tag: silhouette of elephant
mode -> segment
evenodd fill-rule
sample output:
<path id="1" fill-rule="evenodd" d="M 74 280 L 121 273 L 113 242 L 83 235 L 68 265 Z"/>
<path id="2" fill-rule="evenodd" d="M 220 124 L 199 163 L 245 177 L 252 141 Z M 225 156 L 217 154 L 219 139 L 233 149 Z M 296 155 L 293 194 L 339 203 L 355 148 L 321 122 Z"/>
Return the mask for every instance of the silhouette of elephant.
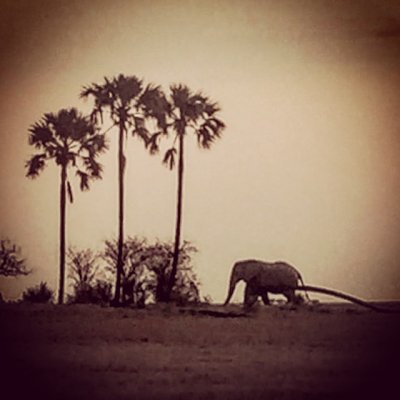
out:
<path id="1" fill-rule="evenodd" d="M 248 310 L 256 301 L 260 295 L 267 306 L 269 303 L 268 293 L 283 294 L 289 302 L 296 304 L 302 303 L 305 300 L 294 292 L 298 291 L 304 291 L 308 300 L 307 292 L 313 292 L 325 294 L 346 300 L 378 312 L 393 313 L 399 313 L 400 310 L 381 307 L 351 295 L 334 290 L 322 287 L 308 285 L 304 285 L 302 277 L 297 269 L 285 262 L 280 261 L 276 262 L 265 262 L 257 260 L 243 260 L 235 263 L 232 269 L 228 293 L 224 306 L 228 304 L 234 292 L 237 283 L 242 280 L 246 282 L 244 301 L 244 307 Z"/>
<path id="2" fill-rule="evenodd" d="M 282 294 L 286 297 L 288 301 L 297 304 L 303 301 L 302 297 L 295 294 L 295 290 L 299 286 L 299 282 L 304 286 L 301 274 L 292 266 L 285 262 L 280 261 L 276 262 L 265 262 L 257 260 L 243 260 L 235 263 L 232 269 L 228 294 L 226 299 L 224 305 L 228 304 L 234 292 L 237 283 L 243 279 L 246 283 L 244 302 L 245 307 L 249 308 L 254 304 L 260 295 L 263 301 L 266 305 L 270 304 L 269 300 L 268 293 Z"/>

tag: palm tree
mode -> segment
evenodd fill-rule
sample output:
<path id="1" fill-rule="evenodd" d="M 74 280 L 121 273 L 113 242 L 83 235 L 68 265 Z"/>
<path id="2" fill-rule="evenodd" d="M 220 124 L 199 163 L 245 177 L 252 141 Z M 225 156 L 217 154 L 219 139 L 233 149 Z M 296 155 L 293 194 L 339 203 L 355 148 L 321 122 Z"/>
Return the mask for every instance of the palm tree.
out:
<path id="1" fill-rule="evenodd" d="M 51 113 L 45 114 L 41 120 L 30 126 L 29 144 L 41 152 L 32 156 L 26 163 L 27 172 L 26 177 L 36 178 L 45 167 L 47 162 L 53 158 L 60 171 L 60 242 L 59 255 L 60 267 L 58 304 L 63 304 L 65 273 L 65 264 L 66 196 L 68 192 L 70 202 L 73 203 L 73 193 L 68 177 L 68 169 L 73 167 L 80 179 L 80 190 L 89 190 L 89 180 L 101 178 L 102 167 L 97 161 L 97 156 L 107 148 L 104 135 L 98 133 L 88 118 L 83 117 L 75 108 L 61 110 L 56 114 Z"/>
<path id="2" fill-rule="evenodd" d="M 174 135 L 174 139 L 172 147 L 166 151 L 163 161 L 171 170 L 174 168 L 176 154 L 178 154 L 177 185 L 177 199 L 174 250 L 171 273 L 169 278 L 168 291 L 168 301 L 175 283 L 179 258 L 181 235 L 183 195 L 184 153 L 185 136 L 191 132 L 196 135 L 199 147 L 209 149 L 213 142 L 220 137 L 225 126 L 223 122 L 215 116 L 220 110 L 217 104 L 212 102 L 200 93 L 193 94 L 187 86 L 183 85 L 172 85 L 170 88 L 171 92 L 169 104 L 169 109 L 165 109 L 169 120 L 168 128 L 172 129 Z"/>
<path id="3" fill-rule="evenodd" d="M 95 102 L 92 117 L 96 123 L 103 123 L 103 112 L 108 111 L 113 127 L 118 127 L 118 183 L 119 191 L 118 230 L 118 252 L 116 274 L 115 294 L 113 304 L 120 305 L 121 279 L 123 268 L 124 216 L 124 176 L 126 159 L 124 153 L 124 143 L 129 129 L 132 129 L 132 135 L 136 136 L 144 142 L 145 146 L 150 146 L 150 153 L 154 152 L 153 146 L 149 141 L 150 136 L 145 123 L 147 119 L 153 119 L 162 131 L 166 130 L 165 114 L 158 111 L 165 100 L 159 88 L 149 85 L 143 90 L 143 81 L 134 76 L 125 76 L 121 74 L 116 78 L 105 78 L 102 84 L 92 84 L 82 89 L 81 98 L 93 97 Z M 161 131 L 154 134 L 159 135 Z"/>

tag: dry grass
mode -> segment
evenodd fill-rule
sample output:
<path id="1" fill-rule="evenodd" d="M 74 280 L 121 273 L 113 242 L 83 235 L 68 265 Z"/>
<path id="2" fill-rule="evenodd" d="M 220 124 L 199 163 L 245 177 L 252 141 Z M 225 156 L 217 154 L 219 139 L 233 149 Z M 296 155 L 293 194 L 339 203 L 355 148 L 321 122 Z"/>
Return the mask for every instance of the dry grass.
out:
<path id="1" fill-rule="evenodd" d="M 196 315 L 174 308 L 156 307 L 144 310 L 102 308 L 94 306 L 62 306 L 2 305 L 0 309 L 1 327 L 1 343 L 4 348 L 2 366 L 8 370 L 4 377 L 3 392 L 8 389 L 16 397 L 34 393 L 44 398 L 135 399 L 287 399 L 368 398 L 378 392 L 388 390 L 397 369 L 391 368 L 392 362 L 398 364 L 399 348 L 399 316 L 380 314 L 346 305 L 336 306 L 328 305 L 314 309 L 282 310 L 276 307 L 260 307 L 247 318 L 215 318 L 211 316 Z M 239 310 L 231 306 L 232 313 Z M 210 307 L 215 311 L 222 308 Z"/>

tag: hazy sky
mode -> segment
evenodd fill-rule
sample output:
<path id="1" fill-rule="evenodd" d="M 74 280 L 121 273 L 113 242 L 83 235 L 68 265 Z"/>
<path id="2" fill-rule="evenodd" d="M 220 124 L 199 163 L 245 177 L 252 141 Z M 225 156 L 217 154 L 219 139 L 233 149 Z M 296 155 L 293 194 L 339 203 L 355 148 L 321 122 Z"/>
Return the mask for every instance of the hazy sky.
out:
<path id="1" fill-rule="evenodd" d="M 86 112 L 90 110 L 90 104 L 77 98 L 82 86 L 121 73 L 138 76 L 167 88 L 170 83 L 183 83 L 202 91 L 221 105 L 221 116 L 227 127 L 221 140 L 209 151 L 197 149 L 194 138 L 188 139 L 184 199 L 183 235 L 200 249 L 195 261 L 203 292 L 218 302 L 225 297 L 231 265 L 237 260 L 247 258 L 288 261 L 299 268 L 306 283 L 334 288 L 369 299 L 400 298 L 400 8 L 395 1 L 324 1 L 320 0 L 232 1 L 41 1 L 1 0 L 0 7 L 1 28 L 0 33 L 0 133 L 1 137 L 0 194 L 0 236 L 10 238 L 21 246 L 33 274 L 25 278 L 0 279 L 0 291 L 8 297 L 19 296 L 22 288 L 45 280 L 55 289 L 58 281 L 59 171 L 52 163 L 34 182 L 25 178 L 24 164 L 32 152 L 27 143 L 28 127 L 46 112 L 56 112 L 61 108 L 75 106 Z M 138 141 L 130 140 L 127 150 L 126 234 L 169 240 L 174 237 L 176 174 L 161 166 L 161 156 L 149 156 Z M 74 180 L 75 203 L 68 208 L 67 226 L 68 244 L 83 247 L 101 248 L 102 241 L 115 235 L 117 227 L 117 186 L 116 135 L 111 135 L 110 151 L 101 159 L 105 167 L 104 180 L 93 183 L 91 192 L 80 193 Z"/>

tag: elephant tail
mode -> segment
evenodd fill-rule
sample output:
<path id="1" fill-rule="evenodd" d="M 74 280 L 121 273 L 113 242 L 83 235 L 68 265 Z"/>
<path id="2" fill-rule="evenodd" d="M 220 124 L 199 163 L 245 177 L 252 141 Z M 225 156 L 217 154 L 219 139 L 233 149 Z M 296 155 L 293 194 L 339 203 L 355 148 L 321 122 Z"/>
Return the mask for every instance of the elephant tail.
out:
<path id="1" fill-rule="evenodd" d="M 302 284 L 304 286 L 300 286 L 294 289 L 297 290 L 301 290 L 307 292 L 307 291 L 311 292 L 315 292 L 329 295 L 343 299 L 359 305 L 373 310 L 377 312 L 390 313 L 399 313 L 400 310 L 392 309 L 385 308 L 379 307 L 366 301 L 350 295 L 334 290 L 325 288 L 307 285 Z"/>

